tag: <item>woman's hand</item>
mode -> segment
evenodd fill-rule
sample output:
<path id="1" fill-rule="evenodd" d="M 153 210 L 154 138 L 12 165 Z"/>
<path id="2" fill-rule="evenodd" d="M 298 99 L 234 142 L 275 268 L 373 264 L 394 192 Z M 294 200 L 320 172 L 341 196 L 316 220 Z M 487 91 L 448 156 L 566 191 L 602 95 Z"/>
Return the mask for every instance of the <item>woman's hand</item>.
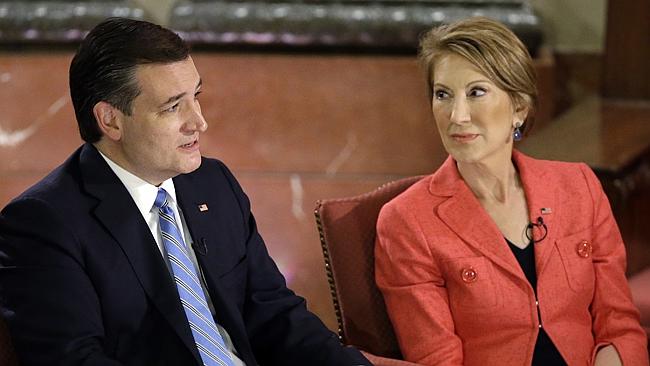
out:
<path id="1" fill-rule="evenodd" d="M 594 366 L 622 366 L 622 362 L 616 349 L 613 345 L 608 345 L 598 350 L 594 362 Z"/>

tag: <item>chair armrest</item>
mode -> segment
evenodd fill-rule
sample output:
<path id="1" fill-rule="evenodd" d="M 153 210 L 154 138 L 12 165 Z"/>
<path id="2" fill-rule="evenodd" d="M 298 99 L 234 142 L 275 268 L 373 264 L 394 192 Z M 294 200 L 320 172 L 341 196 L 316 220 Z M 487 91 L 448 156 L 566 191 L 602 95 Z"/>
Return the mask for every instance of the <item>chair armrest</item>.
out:
<path id="1" fill-rule="evenodd" d="M 648 290 L 650 287 L 650 266 L 642 271 L 632 276 L 628 281 L 634 303 L 640 312 L 640 318 L 641 324 L 644 328 L 650 337 L 650 294 Z"/>
<path id="2" fill-rule="evenodd" d="M 361 351 L 364 356 L 375 366 L 419 366 L 419 364 L 414 363 L 402 360 L 388 358 L 374 355 L 364 351 Z"/>

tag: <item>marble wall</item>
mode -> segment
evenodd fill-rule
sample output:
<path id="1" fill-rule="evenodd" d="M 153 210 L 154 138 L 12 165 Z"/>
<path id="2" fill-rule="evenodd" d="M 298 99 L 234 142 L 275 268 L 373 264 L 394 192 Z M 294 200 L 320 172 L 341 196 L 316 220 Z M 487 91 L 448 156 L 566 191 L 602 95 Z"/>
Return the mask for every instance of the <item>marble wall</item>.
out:
<path id="1" fill-rule="evenodd" d="M 333 330 L 336 326 L 313 211 L 316 199 L 348 196 L 371 190 L 385 182 L 402 176 L 432 172 L 445 157 L 429 114 L 423 80 L 414 58 L 405 56 L 372 56 L 199 53 L 193 55 L 203 79 L 202 107 L 210 128 L 202 138 L 202 154 L 222 159 L 230 166 L 250 196 L 262 235 L 292 288 L 307 298 L 309 305 Z M 68 94 L 67 73 L 72 52 L 34 52 L 0 54 L 0 207 L 59 164 L 81 144 Z"/>

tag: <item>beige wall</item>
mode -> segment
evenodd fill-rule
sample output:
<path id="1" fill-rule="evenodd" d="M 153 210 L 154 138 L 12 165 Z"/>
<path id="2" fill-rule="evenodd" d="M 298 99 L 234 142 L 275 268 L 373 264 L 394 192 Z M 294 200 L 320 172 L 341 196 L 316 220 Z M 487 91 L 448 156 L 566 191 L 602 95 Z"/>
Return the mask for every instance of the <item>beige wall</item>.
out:
<path id="1" fill-rule="evenodd" d="M 594 52 L 599 53 L 603 52 L 605 29 L 607 0 L 530 0 L 533 7 L 542 17 L 544 31 L 546 36 L 546 44 L 555 50 L 562 53 L 590 53 Z"/>
<path id="2" fill-rule="evenodd" d="M 146 10 L 148 19 L 162 25 L 168 25 L 171 14 L 172 7 L 176 0 L 131 0 L 130 2 L 145 9 Z"/>

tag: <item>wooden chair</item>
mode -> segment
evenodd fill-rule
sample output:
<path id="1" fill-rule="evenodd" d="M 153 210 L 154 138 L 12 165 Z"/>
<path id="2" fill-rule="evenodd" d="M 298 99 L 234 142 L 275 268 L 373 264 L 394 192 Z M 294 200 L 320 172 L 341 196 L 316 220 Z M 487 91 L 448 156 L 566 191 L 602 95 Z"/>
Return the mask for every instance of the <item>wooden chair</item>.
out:
<path id="1" fill-rule="evenodd" d="M 17 366 L 18 364 L 16 356 L 15 356 L 8 329 L 3 318 L 0 315 L 0 366 Z"/>
<path id="2" fill-rule="evenodd" d="M 401 365 L 416 365 L 402 360 L 402 356 L 391 324 L 387 314 L 383 298 L 375 283 L 374 272 L 374 251 L 377 217 L 382 206 L 423 177 L 418 176 L 403 179 L 388 183 L 371 192 L 350 198 L 319 200 L 316 205 L 315 214 L 324 256 L 326 268 L 338 323 L 339 337 L 344 344 L 352 345 L 364 351 L 369 360 L 378 366 Z"/>
<path id="3" fill-rule="evenodd" d="M 650 338 L 650 266 L 629 278 L 629 282 L 630 288 L 634 302 L 640 312 L 640 316 L 641 324 L 644 328 L 649 338 Z M 649 348 L 650 350 L 650 343 Z"/>

